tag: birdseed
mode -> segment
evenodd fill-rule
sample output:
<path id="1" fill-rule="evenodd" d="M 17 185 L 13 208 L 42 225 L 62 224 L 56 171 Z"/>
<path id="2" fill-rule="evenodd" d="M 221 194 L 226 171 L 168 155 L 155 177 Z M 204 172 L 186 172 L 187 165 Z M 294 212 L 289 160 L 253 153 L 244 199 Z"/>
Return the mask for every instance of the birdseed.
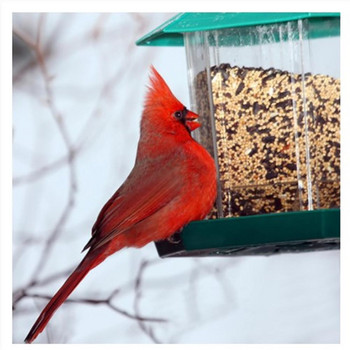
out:
<path id="1" fill-rule="evenodd" d="M 200 72 L 195 79 L 195 98 L 202 125 L 200 129 L 199 141 L 217 158 L 219 178 L 221 189 L 221 208 L 215 207 L 210 218 L 250 215 L 277 212 L 338 207 L 340 206 L 340 80 L 329 76 L 318 74 L 296 74 L 272 68 L 268 69 L 240 67 L 222 64 L 211 67 L 209 80 L 206 71 Z"/>

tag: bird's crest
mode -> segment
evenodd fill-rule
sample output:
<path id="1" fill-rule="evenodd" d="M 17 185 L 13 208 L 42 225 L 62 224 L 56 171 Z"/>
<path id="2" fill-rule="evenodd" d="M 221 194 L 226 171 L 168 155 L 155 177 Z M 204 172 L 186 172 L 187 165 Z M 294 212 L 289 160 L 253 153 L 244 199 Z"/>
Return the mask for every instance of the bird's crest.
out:
<path id="1" fill-rule="evenodd" d="M 163 78 L 154 67 L 155 66 L 151 65 L 150 70 L 150 84 L 148 88 L 148 92 L 146 97 L 145 106 L 148 107 L 152 106 L 153 107 L 158 104 L 163 105 L 170 106 L 174 104 L 178 105 L 181 104 L 173 94 Z"/>

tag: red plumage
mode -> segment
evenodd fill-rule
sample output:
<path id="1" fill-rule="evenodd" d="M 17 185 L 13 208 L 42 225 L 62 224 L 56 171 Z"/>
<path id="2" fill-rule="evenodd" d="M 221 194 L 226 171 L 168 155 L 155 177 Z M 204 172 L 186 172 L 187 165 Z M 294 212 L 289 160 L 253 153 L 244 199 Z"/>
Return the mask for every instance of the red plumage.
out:
<path id="1" fill-rule="evenodd" d="M 213 159 L 206 150 L 191 137 L 191 132 L 201 125 L 195 120 L 198 116 L 184 107 L 172 93 L 163 79 L 155 69 L 151 67 L 151 83 L 146 98 L 141 121 L 141 129 L 135 165 L 128 177 L 102 209 L 92 229 L 92 237 L 84 248 L 88 250 L 86 256 L 44 309 L 26 337 L 25 342 L 30 343 L 41 333 L 54 313 L 91 269 L 98 265 L 108 256 L 125 247 L 141 247 L 151 242 L 166 239 L 191 221 L 205 218 L 212 206 L 216 196 L 216 171 Z"/>

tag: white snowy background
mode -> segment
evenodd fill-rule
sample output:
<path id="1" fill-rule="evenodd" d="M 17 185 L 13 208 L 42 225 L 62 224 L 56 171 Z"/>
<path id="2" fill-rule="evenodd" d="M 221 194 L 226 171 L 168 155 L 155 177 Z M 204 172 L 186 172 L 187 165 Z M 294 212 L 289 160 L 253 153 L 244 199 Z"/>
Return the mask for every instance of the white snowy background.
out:
<path id="1" fill-rule="evenodd" d="M 135 41 L 174 15 L 170 13 L 66 14 L 35 14 L 17 13 L 12 17 L 16 43 L 13 65 L 13 343 L 21 343 L 47 301 L 44 297 L 52 296 L 83 256 L 80 252 L 90 237 L 91 228 L 101 207 L 122 183 L 133 166 L 139 132 L 139 124 L 150 65 L 154 65 L 180 100 L 189 107 L 189 95 L 184 47 L 136 47 Z M 265 257 L 160 259 L 152 243 L 140 250 L 132 249 L 124 250 L 112 256 L 88 275 L 69 298 L 76 302 L 67 302 L 57 311 L 46 329 L 36 340 L 40 343 L 338 343 L 340 338 L 340 302 L 339 251 L 316 252 Z"/>

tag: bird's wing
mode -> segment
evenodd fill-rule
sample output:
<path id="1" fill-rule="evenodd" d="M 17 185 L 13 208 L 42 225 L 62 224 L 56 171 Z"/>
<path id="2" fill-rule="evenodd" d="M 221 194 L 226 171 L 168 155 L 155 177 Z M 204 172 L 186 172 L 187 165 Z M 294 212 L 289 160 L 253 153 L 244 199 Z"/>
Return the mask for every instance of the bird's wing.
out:
<path id="1" fill-rule="evenodd" d="M 122 232 L 151 215 L 158 211 L 177 196 L 178 196 L 181 190 L 182 182 L 178 166 L 165 169 L 155 169 L 151 174 L 141 173 L 140 176 L 130 176 L 124 184 L 103 207 L 92 230 L 92 237 L 84 249 L 90 248 L 96 248 L 106 243 Z"/>

